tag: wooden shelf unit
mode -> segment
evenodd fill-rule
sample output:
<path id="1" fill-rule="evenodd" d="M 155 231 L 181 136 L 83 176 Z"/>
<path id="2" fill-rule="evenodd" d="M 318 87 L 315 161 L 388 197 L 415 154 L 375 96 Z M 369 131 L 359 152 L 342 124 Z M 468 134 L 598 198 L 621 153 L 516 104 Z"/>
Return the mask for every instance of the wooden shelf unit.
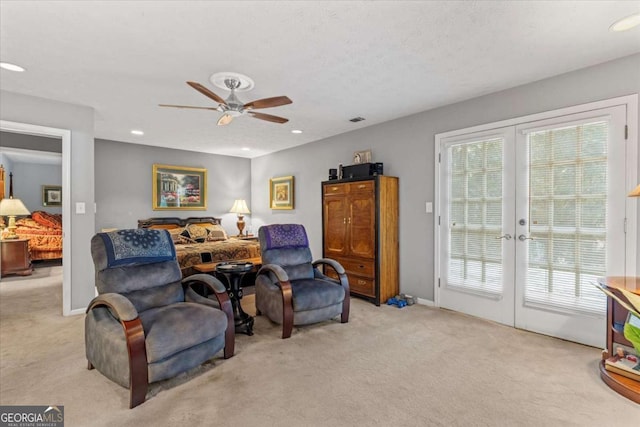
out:
<path id="1" fill-rule="evenodd" d="M 612 298 L 608 296 L 607 299 L 607 356 L 603 356 L 603 360 L 599 364 L 599 369 L 602 380 L 611 388 L 618 393 L 635 402 L 640 404 L 640 382 L 607 370 L 605 367 L 605 358 L 615 354 L 615 348 L 616 344 L 621 344 L 628 347 L 632 347 L 632 343 L 625 338 L 622 331 L 622 327 L 627 319 L 628 311 Z M 622 288 L 640 295 L 640 277 L 604 277 L 597 279 L 599 283 L 618 296 L 621 294 L 618 289 Z"/>

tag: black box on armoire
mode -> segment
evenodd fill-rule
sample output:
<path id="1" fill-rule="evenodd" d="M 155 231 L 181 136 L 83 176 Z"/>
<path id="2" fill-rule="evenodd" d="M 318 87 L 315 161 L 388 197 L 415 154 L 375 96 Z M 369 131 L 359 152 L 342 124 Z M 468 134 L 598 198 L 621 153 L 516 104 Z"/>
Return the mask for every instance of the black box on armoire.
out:
<path id="1" fill-rule="evenodd" d="M 376 163 L 368 163 L 356 164 L 343 167 L 343 178 L 346 179 L 364 177 L 372 176 L 383 175 L 383 163 L 380 162 Z"/>

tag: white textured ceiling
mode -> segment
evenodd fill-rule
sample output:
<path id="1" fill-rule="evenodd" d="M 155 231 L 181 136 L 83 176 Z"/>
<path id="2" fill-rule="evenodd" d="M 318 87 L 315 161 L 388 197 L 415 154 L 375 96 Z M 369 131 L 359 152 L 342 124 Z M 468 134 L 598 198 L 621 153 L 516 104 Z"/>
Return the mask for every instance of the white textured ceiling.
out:
<path id="1" fill-rule="evenodd" d="M 640 1 L 261 1 L 0 1 L 0 60 L 26 66 L 25 74 L 1 70 L 0 89 L 93 107 L 95 111 L 95 136 L 100 138 L 244 157 L 254 157 L 603 62 L 640 51 L 640 27 L 625 33 L 610 33 L 607 28 L 617 19 L 640 11 Z M 259 111 L 291 119 L 283 126 L 243 116 L 224 128 L 215 125 L 220 112 L 161 108 L 157 103 L 215 106 L 210 100 L 185 84 L 187 80 L 199 81 L 225 99 L 228 93 L 211 85 L 209 75 L 223 70 L 246 74 L 256 82 L 254 90 L 238 94 L 243 101 L 287 94 L 294 104 Z M 140 138 L 130 134 L 131 129 L 143 129 L 146 134 Z M 354 124 L 347 120 L 360 115 L 367 120 Z M 302 135 L 291 134 L 291 129 L 303 129 Z"/>

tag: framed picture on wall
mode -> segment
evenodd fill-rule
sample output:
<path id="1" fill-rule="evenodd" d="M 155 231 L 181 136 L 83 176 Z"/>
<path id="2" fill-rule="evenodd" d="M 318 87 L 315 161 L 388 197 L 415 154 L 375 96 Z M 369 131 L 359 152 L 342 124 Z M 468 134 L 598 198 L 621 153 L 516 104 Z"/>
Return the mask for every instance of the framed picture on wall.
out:
<path id="1" fill-rule="evenodd" d="M 46 207 L 57 206 L 62 206 L 62 187 L 55 185 L 42 185 L 42 205 Z"/>
<path id="2" fill-rule="evenodd" d="M 206 210 L 206 194 L 207 170 L 203 168 L 197 168 L 154 164 L 152 172 L 153 180 L 153 210 Z"/>
<path id="3" fill-rule="evenodd" d="M 270 209 L 294 209 L 294 176 L 286 176 L 270 179 Z"/>

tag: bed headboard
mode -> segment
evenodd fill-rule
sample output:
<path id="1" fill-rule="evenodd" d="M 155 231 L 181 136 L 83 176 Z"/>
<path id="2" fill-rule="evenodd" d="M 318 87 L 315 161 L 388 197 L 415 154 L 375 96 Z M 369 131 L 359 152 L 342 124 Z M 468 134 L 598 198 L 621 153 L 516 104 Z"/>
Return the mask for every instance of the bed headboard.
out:
<path id="1" fill-rule="evenodd" d="M 190 217 L 186 218 L 170 217 L 158 217 L 156 218 L 151 218 L 138 220 L 138 228 L 165 229 L 171 229 L 183 227 L 189 224 L 208 224 L 221 225 L 221 219 L 212 217 Z"/>

